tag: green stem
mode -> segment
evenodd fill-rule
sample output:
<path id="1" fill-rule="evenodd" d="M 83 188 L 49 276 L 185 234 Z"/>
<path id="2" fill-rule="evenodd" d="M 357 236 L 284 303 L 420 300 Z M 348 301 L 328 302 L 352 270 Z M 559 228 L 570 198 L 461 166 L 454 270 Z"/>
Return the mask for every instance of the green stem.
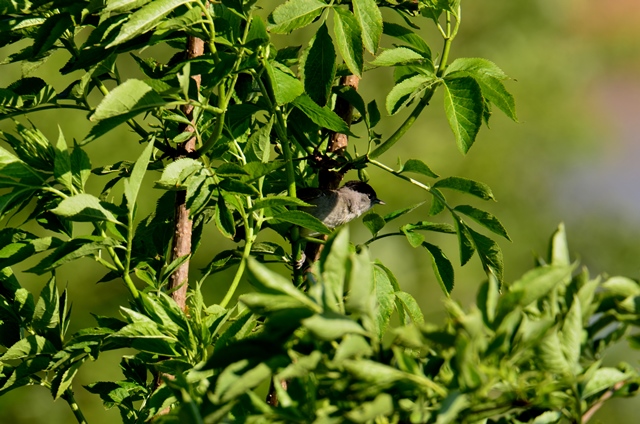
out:
<path id="1" fill-rule="evenodd" d="M 375 159 L 390 149 L 393 145 L 399 141 L 415 122 L 423 110 L 429 103 L 435 91 L 435 85 L 427 90 L 422 98 L 411 113 L 398 129 L 385 141 L 369 154 L 369 159 Z"/>
<path id="2" fill-rule="evenodd" d="M 256 73 L 254 74 L 264 97 L 267 102 L 269 108 L 276 117 L 275 128 L 277 136 L 280 140 L 283 154 L 285 161 L 285 166 L 287 181 L 287 189 L 289 197 L 297 197 L 296 188 L 295 170 L 290 146 L 286 131 L 286 124 L 281 109 L 270 99 L 275 98 L 273 91 L 268 89 Z M 294 226 L 291 231 L 292 257 L 295 263 L 300 260 L 302 251 L 300 241 L 300 234 L 299 227 Z M 302 275 L 298 269 L 294 265 L 294 282 L 298 287 L 303 283 Z M 269 80 L 270 87 L 273 83 Z M 290 209 L 295 210 L 295 205 Z"/>
<path id="3" fill-rule="evenodd" d="M 392 233 L 389 233 L 373 237 L 365 242 L 365 243 L 362 244 L 365 246 L 367 246 L 373 242 L 387 237 L 396 236 L 404 236 L 404 233 L 400 232 L 396 232 Z"/>
<path id="4" fill-rule="evenodd" d="M 224 308 L 228 305 L 232 298 L 239 285 L 242 276 L 246 267 L 246 264 L 249 257 L 252 245 L 253 237 L 253 227 L 247 225 L 249 221 L 245 220 L 245 226 L 247 233 L 242 258 L 233 280 L 228 290 L 220 304 L 220 306 Z"/>
<path id="5" fill-rule="evenodd" d="M 87 422 L 81 410 L 74 397 L 72 390 L 69 387 L 62 395 L 62 397 L 69 405 L 76 419 L 79 424 L 86 424 Z"/>
<path id="6" fill-rule="evenodd" d="M 0 120 L 22 115 L 29 113 L 52 109 L 74 109 L 78 110 L 89 111 L 90 109 L 82 106 L 66 104 L 53 104 L 51 105 L 45 105 L 31 109 L 21 110 L 0 115 Z"/>

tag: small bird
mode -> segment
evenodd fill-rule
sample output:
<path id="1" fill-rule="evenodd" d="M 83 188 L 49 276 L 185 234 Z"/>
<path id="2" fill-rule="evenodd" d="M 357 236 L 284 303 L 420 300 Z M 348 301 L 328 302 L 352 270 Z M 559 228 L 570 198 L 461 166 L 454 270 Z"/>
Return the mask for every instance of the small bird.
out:
<path id="1" fill-rule="evenodd" d="M 343 186 L 336 190 L 325 190 L 314 188 L 306 188 L 298 190 L 298 198 L 315 206 L 311 207 L 302 207 L 301 210 L 312 215 L 324 223 L 329 229 L 333 229 L 346 223 L 362 215 L 371 209 L 375 204 L 385 204 L 382 200 L 378 199 L 374 190 L 369 184 L 356 180 L 346 182 Z"/>

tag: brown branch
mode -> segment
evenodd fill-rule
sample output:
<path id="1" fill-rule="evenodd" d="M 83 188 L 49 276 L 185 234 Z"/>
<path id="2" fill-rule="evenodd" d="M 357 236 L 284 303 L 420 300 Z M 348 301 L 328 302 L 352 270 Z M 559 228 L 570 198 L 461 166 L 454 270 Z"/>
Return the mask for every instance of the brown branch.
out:
<path id="1" fill-rule="evenodd" d="M 614 385 L 611 389 L 602 394 L 596 403 L 592 405 L 587 412 L 583 415 L 582 420 L 582 424 L 587 423 L 599 409 L 603 406 L 604 402 L 605 402 L 613 396 L 615 392 L 622 388 L 626 382 L 624 381 L 620 381 Z"/>
<path id="2" fill-rule="evenodd" d="M 174 224 L 174 232 L 171 262 L 179 258 L 190 254 L 193 222 L 189 217 L 189 211 L 186 206 L 186 191 L 178 191 L 176 194 Z M 189 259 L 179 266 L 171 276 L 169 283 L 169 288 L 172 298 L 184 311 L 186 307 L 186 297 L 188 285 Z M 187 41 L 186 58 L 191 59 L 202 55 L 204 51 L 204 40 L 190 36 Z M 196 150 L 196 135 L 178 146 L 175 159 L 191 156 Z M 182 111 L 193 124 L 186 126 L 183 131 L 195 132 L 192 113 L 193 109 L 193 105 L 186 105 L 182 107 Z M 200 87 L 201 79 L 200 75 L 192 75 L 191 78 L 196 84 L 198 93 Z"/>

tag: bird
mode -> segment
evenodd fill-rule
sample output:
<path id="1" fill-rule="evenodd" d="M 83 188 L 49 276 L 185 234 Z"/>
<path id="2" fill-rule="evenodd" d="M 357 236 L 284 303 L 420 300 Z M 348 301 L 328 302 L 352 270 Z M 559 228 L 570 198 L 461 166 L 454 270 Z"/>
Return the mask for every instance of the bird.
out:
<path id="1" fill-rule="evenodd" d="M 328 229 L 333 229 L 349 222 L 364 214 L 377 204 L 385 205 L 382 200 L 378 199 L 375 191 L 370 185 L 361 181 L 353 180 L 346 182 L 341 188 L 335 189 L 303 188 L 298 191 L 298 198 L 314 206 L 309 206 L 301 207 L 300 210 L 310 214 L 321 221 Z"/>

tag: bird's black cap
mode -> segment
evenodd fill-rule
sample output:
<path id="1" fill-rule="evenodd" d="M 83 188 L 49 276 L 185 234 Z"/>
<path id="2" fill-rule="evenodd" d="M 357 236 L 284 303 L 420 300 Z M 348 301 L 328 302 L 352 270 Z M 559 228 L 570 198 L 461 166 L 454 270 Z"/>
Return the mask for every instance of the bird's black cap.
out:
<path id="1" fill-rule="evenodd" d="M 376 193 L 372 187 L 368 184 L 364 182 L 356 180 L 352 180 L 345 183 L 343 186 L 360 193 L 366 194 L 369 198 L 373 204 L 386 204 L 382 200 L 378 199 Z"/>

